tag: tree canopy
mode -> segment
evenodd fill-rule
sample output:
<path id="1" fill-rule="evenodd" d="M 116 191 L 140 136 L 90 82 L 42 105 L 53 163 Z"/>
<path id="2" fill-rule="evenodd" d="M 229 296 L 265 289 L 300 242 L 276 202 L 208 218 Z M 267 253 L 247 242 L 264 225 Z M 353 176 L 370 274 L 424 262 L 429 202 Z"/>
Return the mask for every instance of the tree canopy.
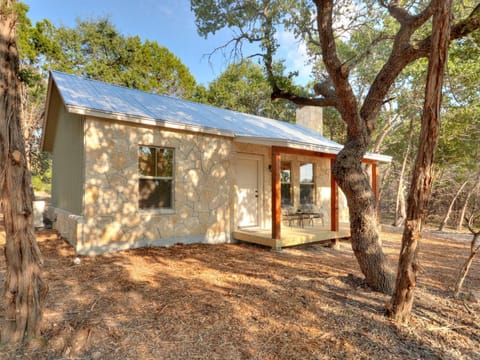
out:
<path id="1" fill-rule="evenodd" d="M 269 83 L 261 66 L 250 60 L 245 60 L 238 63 L 234 63 L 228 66 L 226 70 L 210 83 L 208 89 L 206 96 L 206 102 L 213 105 L 233 110 L 277 119 L 287 121 L 294 121 L 295 115 L 295 108 L 292 103 L 285 101 L 279 101 L 273 102 L 270 98 L 271 89 Z"/>
<path id="2" fill-rule="evenodd" d="M 62 71 L 87 76 L 91 78 L 146 91 L 189 99 L 193 96 L 196 86 L 196 82 L 186 66 L 172 53 L 166 48 L 153 41 L 147 40 L 143 42 L 138 36 L 128 37 L 121 35 L 107 17 L 91 20 L 79 20 L 75 28 L 69 28 L 65 26 L 56 27 L 48 20 L 39 21 L 32 30 L 30 39 L 31 45 L 28 49 L 32 48 L 36 49 L 37 62 L 43 63 L 43 68 Z"/>

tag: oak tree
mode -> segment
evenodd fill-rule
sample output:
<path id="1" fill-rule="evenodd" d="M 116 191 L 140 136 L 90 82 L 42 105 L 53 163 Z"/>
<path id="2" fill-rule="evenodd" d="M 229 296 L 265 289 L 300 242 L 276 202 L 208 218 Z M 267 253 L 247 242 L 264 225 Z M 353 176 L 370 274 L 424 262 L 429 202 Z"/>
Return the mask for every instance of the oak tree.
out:
<path id="1" fill-rule="evenodd" d="M 352 248 L 367 282 L 372 288 L 388 293 L 393 291 L 394 275 L 382 250 L 377 226 L 374 195 L 361 165 L 361 161 L 371 144 L 378 117 L 383 105 L 389 98 L 389 93 L 397 78 L 406 67 L 416 61 L 430 56 L 432 43 L 430 22 L 436 1 L 366 1 L 360 2 L 325 0 L 294 1 L 290 0 L 277 1 L 269 0 L 240 1 L 226 0 L 191 0 L 191 6 L 196 16 L 197 28 L 200 34 L 207 36 L 224 27 L 232 28 L 233 37 L 232 44 L 238 44 L 243 41 L 258 44 L 261 57 L 272 87 L 272 98 L 287 99 L 299 105 L 328 106 L 336 108 L 347 127 L 347 138 L 343 150 L 338 154 L 334 163 L 333 173 L 336 181 L 346 195 L 350 213 L 350 224 Z M 273 65 L 279 49 L 278 32 L 286 29 L 294 33 L 298 39 L 306 42 L 312 56 L 323 60 L 325 72 L 316 77 L 315 94 L 303 96 L 283 87 L 278 75 L 273 72 Z M 343 38 L 348 37 L 351 31 L 367 29 L 376 31 L 365 51 L 359 51 L 344 55 L 340 50 Z M 448 40 L 452 41 L 470 34 L 480 26 L 480 12 L 476 8 L 471 14 L 452 25 Z M 380 63 L 378 72 L 373 76 L 369 87 L 363 92 L 356 92 L 352 74 L 359 64 L 370 64 L 374 61 Z M 376 57 L 376 48 L 381 45 L 390 47 L 386 57 Z"/>

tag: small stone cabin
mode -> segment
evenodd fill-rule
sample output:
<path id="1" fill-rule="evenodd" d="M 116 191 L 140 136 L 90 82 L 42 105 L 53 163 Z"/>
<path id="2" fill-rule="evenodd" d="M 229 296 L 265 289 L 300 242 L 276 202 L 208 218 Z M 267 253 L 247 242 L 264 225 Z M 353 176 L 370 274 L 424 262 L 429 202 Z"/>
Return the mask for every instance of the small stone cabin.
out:
<path id="1" fill-rule="evenodd" d="M 71 243 L 79 254 L 95 254 L 142 246 L 167 246 L 177 243 L 225 243 L 234 241 L 233 233 L 240 229 L 272 229 L 272 238 L 280 237 L 280 207 L 298 210 L 305 206 L 315 207 L 325 229 L 334 231 L 343 225 L 348 225 L 348 208 L 331 175 L 331 162 L 343 146 L 321 136 L 321 108 L 304 108 L 299 110 L 299 120 L 304 126 L 241 113 L 170 97 L 148 93 L 58 72 L 50 72 L 42 148 L 53 155 L 52 210 L 54 214 L 54 228 Z M 367 154 L 365 161 L 371 163 L 370 172 L 374 191 L 376 187 L 376 163 L 390 161 L 390 157 L 377 154 Z"/>

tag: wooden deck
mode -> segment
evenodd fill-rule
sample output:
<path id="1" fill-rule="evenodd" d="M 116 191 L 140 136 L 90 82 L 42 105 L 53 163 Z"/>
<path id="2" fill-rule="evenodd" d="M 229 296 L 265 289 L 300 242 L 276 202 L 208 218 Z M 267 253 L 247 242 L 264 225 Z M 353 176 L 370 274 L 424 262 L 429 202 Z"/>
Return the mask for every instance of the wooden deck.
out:
<path id="1" fill-rule="evenodd" d="M 299 227 L 292 227 L 282 226 L 282 232 L 281 239 L 279 240 L 272 239 L 271 229 L 251 228 L 245 228 L 239 229 L 233 232 L 233 238 L 237 240 L 266 246 L 276 250 L 279 250 L 284 247 L 288 247 L 318 242 L 340 239 L 350 236 L 350 231 L 347 229 L 342 229 L 338 231 L 331 231 L 323 229 L 318 226 L 307 226 L 303 228 Z"/>

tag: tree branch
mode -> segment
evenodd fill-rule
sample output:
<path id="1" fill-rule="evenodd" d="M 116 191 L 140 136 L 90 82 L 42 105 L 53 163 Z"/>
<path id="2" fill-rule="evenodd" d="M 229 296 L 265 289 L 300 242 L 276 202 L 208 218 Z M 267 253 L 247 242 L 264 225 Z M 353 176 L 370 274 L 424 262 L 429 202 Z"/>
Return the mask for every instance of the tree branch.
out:
<path id="1" fill-rule="evenodd" d="M 417 15 L 412 15 L 405 9 L 398 5 L 398 0 L 394 0 L 389 3 L 391 4 L 386 4 L 385 1 L 381 1 L 381 5 L 387 9 L 392 17 L 396 19 L 400 24 L 405 25 L 409 25 L 417 28 L 426 22 L 433 14 L 433 5 L 434 1 L 431 1 L 428 5 L 422 12 Z"/>
<path id="2" fill-rule="evenodd" d="M 391 40 L 394 38 L 393 37 L 386 34 L 381 34 L 371 42 L 365 51 L 354 59 L 346 60 L 345 64 L 349 63 L 349 69 L 351 70 L 364 60 L 367 56 L 371 54 L 371 50 L 378 44 L 383 41 L 387 40 Z"/>
<path id="3" fill-rule="evenodd" d="M 473 213 L 472 213 L 468 219 L 465 215 L 464 220 L 466 221 L 467 225 L 467 227 L 472 234 L 477 236 L 480 234 L 480 230 L 476 231 L 474 230 L 473 225 L 474 222 L 478 217 L 479 219 L 480 215 L 475 216 Z"/>
<path id="4" fill-rule="evenodd" d="M 470 14 L 468 17 L 462 20 L 455 24 L 451 27 L 450 36 L 450 42 L 464 37 L 479 29 L 480 29 L 480 2 Z M 432 36 L 428 36 L 417 44 L 415 47 L 416 51 L 414 60 L 423 57 L 427 56 L 430 51 L 431 37 Z"/>
<path id="5" fill-rule="evenodd" d="M 326 68 L 333 85 L 338 100 L 336 108 L 342 114 L 342 118 L 347 124 L 347 130 L 349 139 L 357 138 L 363 140 L 365 136 L 363 127 L 359 116 L 356 98 L 348 79 L 349 73 L 348 67 L 342 64 L 337 54 L 336 44 L 333 32 L 333 0 L 315 0 L 314 2 L 317 8 L 317 23 L 323 59 Z"/>
<path id="6" fill-rule="evenodd" d="M 367 123 L 368 129 L 373 129 L 374 125 L 373 123 L 379 112 L 385 97 L 389 91 L 393 83 L 402 70 L 410 63 L 420 58 L 429 56 L 430 52 L 430 37 L 426 41 L 429 43 L 424 43 L 423 47 L 410 45 L 412 34 L 430 18 L 435 4 L 439 1 L 444 0 L 432 0 L 426 9 L 417 16 L 408 15 L 408 19 L 406 18 L 400 22 L 401 26 L 395 38 L 391 54 L 372 84 L 361 109 L 361 116 Z M 390 7 L 397 7 L 395 0 L 393 5 L 387 5 Z"/>
<path id="7" fill-rule="evenodd" d="M 290 101 L 298 105 L 303 105 L 320 106 L 324 107 L 328 106 L 337 107 L 337 99 L 332 97 L 333 98 L 320 98 L 299 96 L 287 91 L 283 91 L 276 86 L 274 86 L 271 96 L 271 100 L 280 99 L 285 99 Z"/>
<path id="8" fill-rule="evenodd" d="M 380 1 L 381 5 L 387 9 L 391 16 L 397 20 L 398 22 L 402 24 L 408 22 L 412 17 L 405 9 L 399 6 L 398 5 L 398 1 L 393 1 L 389 4 L 385 4 L 387 3 L 384 1 Z"/>
<path id="9" fill-rule="evenodd" d="M 400 116 L 398 112 L 383 128 L 379 133 L 375 141 L 374 145 L 372 149 L 372 152 L 376 153 L 380 152 L 380 148 L 385 138 L 390 132 L 391 130 L 395 128 L 396 129 L 402 125 L 402 124 L 401 120 L 399 123 Z"/>

